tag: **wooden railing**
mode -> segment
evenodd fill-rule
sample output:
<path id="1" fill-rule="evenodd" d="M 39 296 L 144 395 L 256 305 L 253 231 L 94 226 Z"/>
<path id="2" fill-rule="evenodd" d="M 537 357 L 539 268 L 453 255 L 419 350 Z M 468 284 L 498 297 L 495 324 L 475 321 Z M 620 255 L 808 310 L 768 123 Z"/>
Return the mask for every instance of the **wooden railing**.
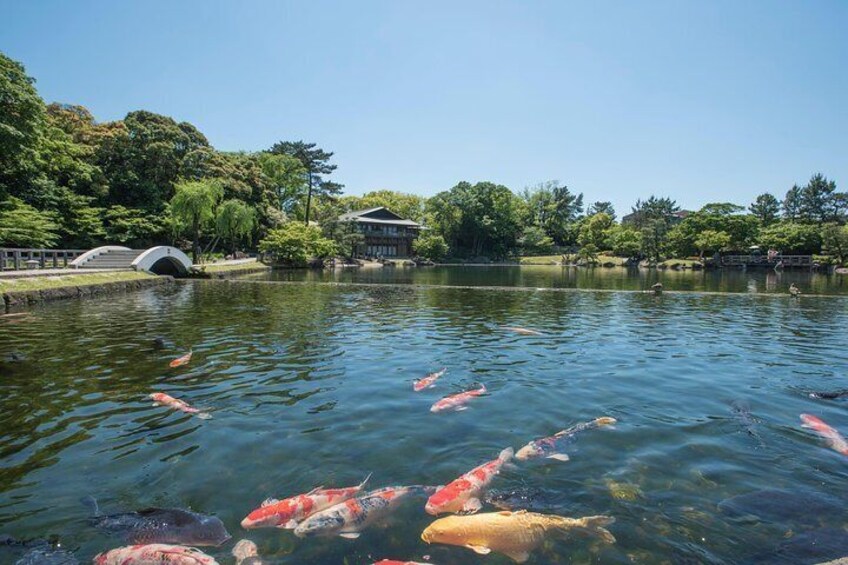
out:
<path id="1" fill-rule="evenodd" d="M 721 257 L 721 264 L 725 266 L 776 266 L 781 263 L 783 267 L 812 267 L 812 255 L 778 255 L 769 259 L 768 255 L 725 255 Z"/>
<path id="2" fill-rule="evenodd" d="M 46 249 L 12 248 L 0 248 L 0 271 L 9 270 L 18 270 L 38 268 L 42 269 L 51 268 L 68 268 L 69 262 L 88 250 Z"/>

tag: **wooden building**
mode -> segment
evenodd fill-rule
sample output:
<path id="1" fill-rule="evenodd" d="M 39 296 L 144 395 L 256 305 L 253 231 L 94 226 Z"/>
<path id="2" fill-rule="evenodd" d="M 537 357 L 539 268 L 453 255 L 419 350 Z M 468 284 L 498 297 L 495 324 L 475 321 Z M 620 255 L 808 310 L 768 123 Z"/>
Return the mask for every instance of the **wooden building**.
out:
<path id="1" fill-rule="evenodd" d="M 414 221 L 402 218 L 384 207 L 377 207 L 343 214 L 339 217 L 339 221 L 355 222 L 359 230 L 364 236 L 364 242 L 356 248 L 355 255 L 359 257 L 408 257 L 413 256 L 412 243 L 417 236 L 422 226 Z"/>

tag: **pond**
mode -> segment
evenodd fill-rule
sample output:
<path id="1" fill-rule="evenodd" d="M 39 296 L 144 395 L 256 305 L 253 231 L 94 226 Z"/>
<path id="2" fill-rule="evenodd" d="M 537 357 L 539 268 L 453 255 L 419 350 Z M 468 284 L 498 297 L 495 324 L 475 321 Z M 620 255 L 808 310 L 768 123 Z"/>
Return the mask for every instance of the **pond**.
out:
<path id="1" fill-rule="evenodd" d="M 493 266 L 447 266 L 416 268 L 351 268 L 331 270 L 280 270 L 264 276 L 270 280 L 309 282 L 341 282 L 383 284 L 403 284 L 469 286 L 494 286 L 546 288 L 619 290 L 646 290 L 659 281 L 667 290 L 748 293 L 786 293 L 793 282 L 807 294 L 848 294 L 848 276 L 798 271 L 777 272 L 765 269 L 732 269 L 701 271 L 665 269 L 586 268 L 553 266 L 518 266 L 498 265 Z"/>
<path id="2" fill-rule="evenodd" d="M 285 529 L 242 530 L 240 521 L 267 497 L 283 498 L 319 487 L 353 486 L 372 473 L 366 489 L 394 485 L 443 485 L 508 448 L 605 415 L 619 421 L 613 429 L 588 430 L 564 449 L 571 460 L 515 461 L 492 480 L 491 489 L 511 506 L 571 517 L 610 515 L 616 544 L 603 544 L 595 537 L 550 538 L 530 555 L 530 563 L 815 563 L 848 555 L 845 512 L 848 460 L 800 424 L 799 415 L 807 412 L 848 433 L 845 401 L 810 398 L 810 391 L 846 389 L 848 301 L 845 297 L 772 297 L 749 294 L 567 292 L 377 285 L 287 284 L 255 280 L 191 282 L 112 297 L 47 304 L 33 309 L 29 317 L 0 319 L 0 532 L 20 539 L 57 538 L 83 562 L 124 542 L 91 527 L 81 497 L 94 496 L 105 513 L 156 506 L 186 508 L 220 517 L 233 537 L 225 546 L 203 549 L 226 565 L 234 541 L 249 537 L 269 563 L 362 565 L 386 558 L 443 564 L 511 564 L 503 554 L 479 555 L 465 548 L 423 543 L 421 533 L 434 519 L 424 511 L 426 496 L 414 497 L 356 538 L 298 538 Z M 444 395 L 480 385 L 489 391 L 460 411 L 431 413 L 430 406 Z M 147 395 L 160 390 L 211 412 L 208 420 L 152 404 Z M 414 393 L 412 381 L 445 366 L 448 371 L 433 388 Z M 420 270 L 408 276 L 460 280 L 444 270 Z M 533 278 L 532 286 L 576 285 L 563 279 Z M 0 563 L 14 563 L 18 549 L 0 547 Z M 171 369 L 168 362 L 192 349 L 189 364 Z M 503 326 L 531 327 L 542 335 L 519 335 Z M 483 513 L 498 510 L 484 501 Z"/>

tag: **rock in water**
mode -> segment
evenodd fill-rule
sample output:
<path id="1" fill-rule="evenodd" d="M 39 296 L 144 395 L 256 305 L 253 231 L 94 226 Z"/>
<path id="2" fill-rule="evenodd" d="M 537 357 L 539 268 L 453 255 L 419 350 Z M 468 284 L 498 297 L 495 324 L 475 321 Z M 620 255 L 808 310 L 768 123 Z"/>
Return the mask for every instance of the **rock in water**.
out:
<path id="1" fill-rule="evenodd" d="M 841 504 L 838 500 L 831 501 L 812 493 L 804 492 L 794 492 L 776 489 L 765 489 L 740 495 L 724 500 L 718 504 L 718 509 L 725 515 L 735 518 L 751 518 L 761 521 L 806 524 L 817 524 L 821 520 L 826 520 L 828 516 L 840 516 Z"/>

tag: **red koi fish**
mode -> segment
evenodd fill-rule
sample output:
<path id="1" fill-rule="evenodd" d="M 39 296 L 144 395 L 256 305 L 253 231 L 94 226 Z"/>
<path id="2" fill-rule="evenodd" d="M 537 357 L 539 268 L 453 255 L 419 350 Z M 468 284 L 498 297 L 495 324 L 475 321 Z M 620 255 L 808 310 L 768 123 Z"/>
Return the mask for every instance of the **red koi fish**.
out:
<path id="1" fill-rule="evenodd" d="M 154 401 L 153 405 L 156 406 L 162 405 L 190 414 L 194 414 L 201 419 L 209 419 L 213 418 L 210 414 L 194 407 L 183 401 L 172 397 L 165 393 L 158 392 L 148 395 Z"/>
<path id="2" fill-rule="evenodd" d="M 448 512 L 473 514 L 481 508 L 482 504 L 479 498 L 484 490 L 499 472 L 505 463 L 512 459 L 514 452 L 511 447 L 503 450 L 496 459 L 479 466 L 463 475 L 435 492 L 428 500 L 425 507 L 426 512 L 432 515 L 436 515 Z"/>
<path id="3" fill-rule="evenodd" d="M 94 559 L 94 565 L 218 565 L 216 560 L 196 549 L 184 546 L 161 544 L 147 544 L 122 547 L 97 555 Z"/>
<path id="4" fill-rule="evenodd" d="M 371 476 L 370 473 L 358 486 L 335 489 L 325 489 L 318 487 L 309 492 L 282 500 L 270 499 L 264 501 L 260 507 L 252 511 L 241 523 L 242 527 L 246 529 L 253 529 L 267 527 L 275 527 L 285 529 L 294 529 L 301 521 L 318 512 L 352 498 L 360 492 Z"/>
<path id="5" fill-rule="evenodd" d="M 436 490 L 432 487 L 420 486 L 402 486 L 400 487 L 388 487 L 372 491 L 359 497 L 349 499 L 342 503 L 330 507 L 307 518 L 297 526 L 294 532 L 296 536 L 301 537 L 324 535 L 338 535 L 345 538 L 354 539 L 360 536 L 360 532 L 371 524 L 387 515 L 397 506 L 411 495 L 419 493 L 431 494 Z"/>
<path id="6" fill-rule="evenodd" d="M 447 369 L 443 367 L 443 369 L 437 372 L 431 373 L 419 380 L 415 381 L 413 387 L 416 392 L 435 386 L 435 382 L 446 373 Z"/>
<path id="7" fill-rule="evenodd" d="M 181 366 L 186 365 L 190 362 L 192 355 L 191 349 L 188 353 L 171 361 L 169 365 L 172 368 L 180 367 Z"/>
<path id="8" fill-rule="evenodd" d="M 831 449 L 844 455 L 848 455 L 848 441 L 834 428 L 830 426 L 817 417 L 807 414 L 801 414 L 800 418 L 802 422 L 802 427 L 813 430 L 827 440 L 827 444 Z"/>
<path id="9" fill-rule="evenodd" d="M 434 413 L 449 410 L 461 411 L 468 408 L 464 405 L 473 398 L 484 394 L 488 391 L 483 384 L 479 389 L 472 390 L 448 396 L 441 399 L 432 405 L 430 411 Z"/>

